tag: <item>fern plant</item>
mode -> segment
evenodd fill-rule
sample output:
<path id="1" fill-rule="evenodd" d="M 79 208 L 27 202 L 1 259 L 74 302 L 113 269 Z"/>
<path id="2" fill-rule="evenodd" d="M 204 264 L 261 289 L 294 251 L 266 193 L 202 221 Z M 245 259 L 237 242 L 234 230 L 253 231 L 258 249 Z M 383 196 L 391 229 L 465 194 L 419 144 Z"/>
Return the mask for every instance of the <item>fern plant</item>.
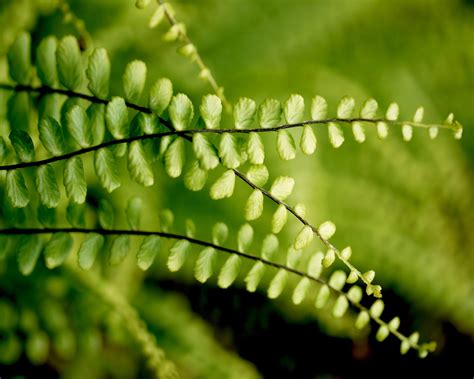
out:
<path id="1" fill-rule="evenodd" d="M 354 98 L 346 96 L 340 100 L 333 115 L 324 97 L 318 95 L 311 99 L 309 108 L 303 96 L 293 93 L 283 103 L 270 97 L 259 103 L 244 96 L 231 105 L 170 5 L 159 0 L 150 20 L 151 28 L 168 21 L 170 28 L 164 35 L 165 40 L 179 44 L 178 52 L 197 64 L 200 77 L 208 82 L 215 94 L 204 95 L 198 104 L 185 94 L 175 91 L 172 80 L 164 77 L 149 83 L 150 69 L 143 61 L 135 59 L 127 64 L 122 75 L 121 91 L 111 92 L 112 63 L 106 49 L 95 46 L 82 21 L 61 1 L 60 8 L 67 20 L 71 20 L 80 38 L 47 36 L 32 49 L 32 37 L 26 32 L 19 33 L 6 54 L 8 73 L 0 87 L 7 100 L 3 105 L 8 123 L 0 138 L 0 155 L 3 199 L 1 225 L 2 255 L 10 276 L 21 282 L 17 274 L 10 273 L 16 264 L 21 275 L 34 277 L 41 255 L 47 270 L 65 269 L 69 279 L 61 286 L 86 288 L 122 320 L 119 329 L 127 329 L 152 372 L 160 377 L 177 377 L 183 369 L 181 361 L 177 366 L 167 358 L 158 338 L 152 334 L 123 294 L 103 277 L 111 267 L 119 270 L 132 255 L 142 272 L 166 264 L 169 271 L 191 270 L 200 284 L 214 279 L 218 287 L 225 289 L 236 283 L 251 292 L 264 291 L 271 300 L 288 291 L 295 307 L 305 303 L 354 324 L 357 329 L 366 330 L 370 324 L 376 327 L 376 339 L 382 341 L 391 336 L 398 339 L 402 355 L 413 349 L 423 358 L 436 349 L 436 342 L 420 342 L 418 331 L 401 330 L 399 316 L 388 319 L 383 316 L 385 306 L 381 285 L 376 283 L 374 269 L 362 270 L 353 263 L 351 246 L 338 247 L 332 240 L 337 228 L 331 220 L 315 224 L 305 205 L 292 195 L 296 182 L 290 173 L 272 173 L 266 161 L 270 148 L 282 162 L 295 160 L 300 149 L 307 156 L 318 152 L 317 131 L 326 130 L 331 147 L 340 148 L 349 134 L 359 143 L 366 142 L 366 130 L 374 129 L 381 140 L 397 130 L 404 140 L 410 142 L 416 129 L 427 130 L 426 138 L 436 138 L 440 130 L 461 138 L 463 129 L 452 113 L 442 122 L 424 122 L 424 108 L 418 108 L 411 119 L 400 119 L 398 103 L 393 102 L 380 113 L 377 100 L 369 99 L 357 107 Z M 178 198 L 160 208 L 148 201 L 150 193 L 161 190 L 165 181 L 179 179 L 191 193 L 206 190 L 211 200 L 224 201 L 238 196 L 242 220 L 237 226 L 222 222 L 209 223 L 191 214 L 177 226 L 174 222 L 174 210 L 182 200 Z M 24 349 L 31 362 L 48 360 L 49 335 L 33 326 L 22 327 L 30 336 Z M 2 345 L 7 361 L 15 361 L 21 349 L 14 322 L 6 327 L 8 337 Z M 26 313 L 20 300 L 14 304 L 4 301 L 5 314 Z M 278 237 L 288 229 L 294 241 L 286 247 Z M 270 209 L 271 217 L 266 223 L 257 224 L 264 214 L 264 209 Z M 244 364 L 241 369 L 250 377 L 258 375 Z M 137 1 L 137 7 L 145 8 L 151 1 Z M 152 190 L 136 190 L 138 185 Z M 251 191 L 243 199 L 241 191 Z M 112 198 L 120 190 L 120 198 Z"/>

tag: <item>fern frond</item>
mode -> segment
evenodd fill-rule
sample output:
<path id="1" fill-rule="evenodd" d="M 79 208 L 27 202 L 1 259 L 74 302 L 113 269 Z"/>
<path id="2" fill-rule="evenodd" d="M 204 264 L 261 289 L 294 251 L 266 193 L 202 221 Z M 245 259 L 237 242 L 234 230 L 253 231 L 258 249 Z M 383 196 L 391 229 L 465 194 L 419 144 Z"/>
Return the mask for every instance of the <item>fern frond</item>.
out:
<path id="1" fill-rule="evenodd" d="M 123 258 L 122 254 L 128 251 L 128 247 L 122 249 L 123 244 L 128 245 L 130 236 L 142 236 L 144 239 L 137 255 L 137 261 L 140 268 L 147 270 L 160 248 L 159 238 L 175 240 L 168 259 L 168 268 L 172 271 L 179 270 L 187 258 L 190 244 L 204 247 L 196 262 L 196 279 L 201 282 L 207 281 L 213 275 L 216 252 L 222 252 L 230 255 L 220 270 L 218 277 L 218 285 L 223 288 L 227 288 L 235 282 L 240 272 L 242 259 L 255 262 L 245 278 L 248 290 L 252 292 L 256 290 L 266 268 L 278 269 L 271 281 L 267 293 L 269 298 L 276 299 L 287 287 L 289 275 L 294 275 L 301 278 L 293 293 L 294 304 L 301 304 L 309 290 L 310 283 L 316 283 L 320 288 L 315 304 L 315 308 L 323 308 L 329 299 L 330 294 L 334 293 L 337 297 L 333 310 L 334 317 L 342 317 L 350 304 L 360 312 L 355 325 L 362 329 L 371 319 L 380 326 L 376 338 L 380 340 L 385 339 L 387 331 L 399 339 L 402 345 L 401 349 L 403 353 L 410 348 L 417 350 L 421 356 L 434 349 L 433 343 L 419 344 L 417 339 L 405 336 L 397 330 L 399 322 L 395 319 L 388 323 L 380 319 L 385 305 L 379 298 L 368 308 L 361 304 L 362 292 L 359 286 L 352 286 L 347 293 L 343 290 L 347 277 L 345 272 L 337 270 L 332 273 L 327 282 L 320 276 L 324 266 L 323 254 L 319 252 L 313 255 L 308 264 L 305 272 L 296 268 L 302 252 L 289 247 L 286 264 L 277 263 L 271 259 L 278 249 L 278 239 L 273 235 L 267 236 L 262 243 L 261 256 L 229 248 L 221 245 L 226 239 L 228 231 L 226 225 L 218 222 L 213 231 L 213 243 L 187 236 L 168 232 L 118 229 L 58 228 L 17 228 L 0 230 L 0 235 L 26 235 L 29 239 L 45 234 L 53 236 L 46 245 L 44 254 L 48 268 L 56 267 L 64 262 L 72 247 L 72 234 L 85 234 L 86 238 L 82 244 L 78 254 L 78 262 L 81 268 L 90 268 L 103 242 L 99 236 L 116 236 L 111 248 L 110 264 L 118 264 Z M 251 243 L 249 226 L 243 226 L 239 235 L 239 245 L 242 247 Z M 27 251 L 31 261 L 37 259 L 37 250 L 19 249 L 22 254 L 22 261 L 29 260 L 24 256 Z"/>

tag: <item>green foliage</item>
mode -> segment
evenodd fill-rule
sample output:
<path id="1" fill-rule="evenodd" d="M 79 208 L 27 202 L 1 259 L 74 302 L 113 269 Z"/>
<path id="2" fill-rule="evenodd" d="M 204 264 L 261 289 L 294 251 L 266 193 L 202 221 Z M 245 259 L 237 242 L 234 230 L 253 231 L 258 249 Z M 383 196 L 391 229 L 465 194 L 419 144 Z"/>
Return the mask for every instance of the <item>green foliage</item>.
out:
<path id="1" fill-rule="evenodd" d="M 155 27 L 166 19 L 172 24 L 164 39 L 180 44 L 178 51 L 199 66 L 200 76 L 210 83 L 216 94 L 202 96 L 201 104 L 193 104 L 195 93 L 173 95 L 173 83 L 163 77 L 147 87 L 147 78 L 155 75 L 142 61 L 134 60 L 126 65 L 122 78 L 123 97 L 109 96 L 109 88 L 117 90 L 108 52 L 100 47 L 83 51 L 82 41 L 68 35 L 59 41 L 52 36 L 43 39 L 34 53 L 37 77 L 31 63 L 31 37 L 24 32 L 13 42 L 7 55 L 9 74 L 15 84 L 1 87 L 12 93 L 7 105 L 9 126 L 0 129 L 0 170 L 7 172 L 4 183 L 6 200 L 1 222 L 7 234 L 22 234 L 22 229 L 9 229 L 21 225 L 26 232 L 18 241 L 17 264 L 21 274 L 32 277 L 42 252 L 49 270 L 67 263 L 70 251 L 77 251 L 77 265 L 84 270 L 109 264 L 118 272 L 128 265 L 130 252 L 135 249 L 137 266 L 149 276 L 157 275 L 166 265 L 177 279 L 193 273 L 201 284 L 214 278 L 218 287 L 245 286 L 249 292 L 264 291 L 270 299 L 287 296 L 301 309 L 317 307 L 319 314 L 333 315 L 336 319 L 353 321 L 356 328 L 363 329 L 370 323 L 376 324 L 375 338 L 381 342 L 391 334 L 400 340 L 402 353 L 415 348 L 422 358 L 434 349 L 434 344 L 419 343 L 417 332 L 407 337 L 399 331 L 400 319 L 395 316 L 389 323 L 381 319 L 384 307 L 380 285 L 374 284 L 375 270 L 367 270 L 367 263 L 349 247 L 339 250 L 336 246 L 344 236 L 335 235 L 336 227 L 330 220 L 314 227 L 308 219 L 325 217 L 325 204 L 317 215 L 302 204 L 291 206 L 287 200 L 302 196 L 300 189 L 305 187 L 308 192 L 320 192 L 326 180 L 316 183 L 311 178 L 301 186 L 300 166 L 291 165 L 291 177 L 275 169 L 274 160 L 304 162 L 298 150 L 309 156 L 322 150 L 323 162 L 327 146 L 351 148 L 346 126 L 350 128 L 355 140 L 360 143 L 367 141 L 367 151 L 379 142 L 370 139 L 375 131 L 380 138 L 390 140 L 393 129 L 400 128 L 402 140 L 416 142 L 415 129 L 428 129 L 428 136 L 434 139 L 440 129 L 448 129 L 459 139 L 463 128 L 451 113 L 444 123 L 424 123 L 424 108 L 418 108 L 412 118 L 400 120 L 401 109 L 397 103 L 390 103 L 383 116 L 377 116 L 378 104 L 373 98 L 365 101 L 359 109 L 354 98 L 347 96 L 340 99 L 333 116 L 324 97 L 317 96 L 312 99 L 310 110 L 306 112 L 304 96 L 293 94 L 284 102 L 269 98 L 260 103 L 248 98 L 240 98 L 232 109 L 188 36 L 184 25 L 176 21 L 171 7 L 167 3 L 158 5 L 150 20 L 150 26 Z M 205 232 L 211 216 L 201 199 L 181 205 L 179 181 L 173 182 L 173 197 L 167 199 L 171 206 L 184 209 L 196 219 L 187 221 L 185 234 L 173 226 L 174 214 L 167 210 L 158 216 L 151 204 L 171 187 L 157 164 L 162 162 L 165 174 L 174 179 L 183 176 L 185 188 L 198 192 L 208 186 L 210 200 L 236 198 L 232 201 L 223 201 L 213 206 L 226 217 L 262 223 L 253 225 L 245 224 L 237 230 L 221 222 L 212 227 L 212 244 L 195 229 L 195 223 Z M 161 367 L 162 353 L 155 351 L 156 343 L 143 329 L 131 309 L 122 317 L 136 320 L 129 327 L 141 345 L 151 368 Z M 30 362 L 39 364 L 47 359 L 50 340 L 46 333 L 36 329 L 27 339 L 25 351 Z M 4 362 L 14 362 L 22 351 L 13 334 L 5 344 Z M 56 176 L 56 168 L 61 168 L 64 187 L 69 203 L 63 201 Z M 125 177 L 125 172 L 139 185 L 152 188 L 144 193 L 144 200 L 134 195 L 140 190 Z M 109 297 L 113 291 L 97 289 L 101 296 L 120 308 L 124 304 Z M 24 214 L 37 214 L 38 222 L 47 229 L 36 228 L 36 220 L 19 221 Z M 38 128 L 31 127 L 39 94 Z M 261 239 L 263 223 L 268 223 L 272 233 Z M 75 245 L 74 233 L 85 234 L 82 243 Z M 244 198 L 236 182 L 251 190 Z M 314 251 L 312 244 L 318 242 L 327 252 Z M 377 261 L 381 279 L 384 283 L 384 265 Z M 327 127 L 329 145 L 319 130 Z M 137 8 L 149 6 L 149 1 L 137 1 Z M 260 254 L 255 254 L 255 243 L 261 242 Z M 370 295 L 378 298 L 367 308 Z M 63 213 L 71 229 L 61 223 Z M 334 188 L 352 189 L 345 183 Z M 141 105 L 144 97 L 148 100 L 147 106 Z M 51 235 L 48 243 L 43 235 Z M 95 279 L 79 279 L 91 283 Z"/>

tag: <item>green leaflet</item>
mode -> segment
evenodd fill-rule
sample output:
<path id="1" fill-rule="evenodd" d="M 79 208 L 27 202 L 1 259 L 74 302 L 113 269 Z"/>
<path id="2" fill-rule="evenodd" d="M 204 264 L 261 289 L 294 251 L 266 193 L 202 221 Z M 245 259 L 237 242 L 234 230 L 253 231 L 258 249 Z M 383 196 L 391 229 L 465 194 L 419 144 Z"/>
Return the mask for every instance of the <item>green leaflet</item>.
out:
<path id="1" fill-rule="evenodd" d="M 98 175 L 102 185 L 109 193 L 121 186 L 121 182 L 117 166 L 113 155 L 111 151 L 107 148 L 103 148 L 95 152 L 94 159 L 94 164 L 97 175 Z"/>
<path id="2" fill-rule="evenodd" d="M 288 124 L 294 124 L 299 123 L 303 120 L 304 114 L 304 100 L 301 95 L 293 94 L 289 98 L 285 103 L 283 108 L 284 114 L 285 119 Z"/>
<path id="3" fill-rule="evenodd" d="M 256 188 L 249 197 L 245 206 L 245 218 L 249 221 L 258 219 L 262 215 L 263 209 L 263 202 L 264 198 L 262 192 Z"/>
<path id="4" fill-rule="evenodd" d="M 55 233 L 47 243 L 44 250 L 45 263 L 47 268 L 53 269 L 63 264 L 70 252 L 72 248 L 73 244 L 73 240 L 70 234 L 60 232 L 62 233 Z"/>
<path id="5" fill-rule="evenodd" d="M 77 90 L 81 87 L 83 79 L 83 73 L 81 53 L 79 47 L 77 39 L 72 36 L 66 36 L 61 39 L 58 45 L 56 54 L 58 74 L 60 82 L 69 90 Z"/>
<path id="6" fill-rule="evenodd" d="M 311 118 L 316 121 L 324 120 L 326 118 L 327 114 L 327 102 L 323 97 L 319 96 L 315 96 L 312 101 L 311 112 Z"/>
<path id="7" fill-rule="evenodd" d="M 200 106 L 200 111 L 202 119 L 203 119 L 207 129 L 218 129 L 220 125 L 221 120 L 222 108 L 222 104 L 221 100 L 218 96 L 214 95 L 207 95 L 202 98 L 202 102 Z"/>
<path id="8" fill-rule="evenodd" d="M 140 269 L 144 271 L 148 269 L 152 264 L 160 248 L 160 237 L 155 235 L 145 236 L 137 254 L 137 263 Z"/>
<path id="9" fill-rule="evenodd" d="M 221 137 L 219 147 L 219 156 L 221 159 L 224 166 L 228 168 L 236 168 L 240 165 L 241 161 L 241 157 L 240 157 L 236 141 L 236 138 L 232 134 L 228 133 L 224 133 Z"/>
<path id="10" fill-rule="evenodd" d="M 282 201 L 286 199 L 290 195 L 293 190 L 294 184 L 294 179 L 290 177 L 284 176 L 278 176 L 274 181 L 272 185 L 270 190 L 270 194 L 277 199 Z"/>
<path id="11" fill-rule="evenodd" d="M 375 118 L 378 108 L 378 104 L 376 100 L 372 99 L 368 99 L 363 105 L 360 112 L 360 117 L 363 118 L 367 119 L 371 119 Z"/>
<path id="12" fill-rule="evenodd" d="M 23 130 L 17 129 L 13 129 L 9 136 L 11 143 L 17 155 L 21 162 L 30 162 L 34 160 L 35 156 L 35 150 L 33 142 L 31 138 L 28 133 Z"/>
<path id="13" fill-rule="evenodd" d="M 326 221 L 321 224 L 318 228 L 318 232 L 321 238 L 325 240 L 329 240 L 335 233 L 336 231 L 336 227 L 334 223 L 330 221 Z"/>
<path id="14" fill-rule="evenodd" d="M 213 264 L 215 259 L 216 251 L 213 247 L 207 247 L 201 251 L 196 262 L 195 269 L 195 277 L 200 283 L 204 283 L 211 277 L 213 269 Z"/>
<path id="15" fill-rule="evenodd" d="M 377 132 L 378 135 L 380 139 L 384 139 L 387 138 L 388 134 L 388 124 L 385 122 L 377 122 L 376 126 Z"/>
<path id="16" fill-rule="evenodd" d="M 320 289 L 316 298 L 315 305 L 316 308 L 319 309 L 323 308 L 327 303 L 329 299 L 330 295 L 330 290 L 328 286 L 327 285 L 323 285 Z"/>
<path id="17" fill-rule="evenodd" d="M 265 266 L 262 262 L 258 262 L 253 265 L 244 280 L 246 284 L 247 291 L 251 292 L 255 292 L 265 272 Z"/>
<path id="18" fill-rule="evenodd" d="M 281 116 L 282 110 L 281 105 L 279 101 L 274 99 L 266 99 L 259 107 L 258 113 L 259 123 L 262 128 L 271 128 L 275 127 L 279 125 L 281 121 Z"/>
<path id="19" fill-rule="evenodd" d="M 251 165 L 248 170 L 247 173 L 247 177 L 251 182 L 260 187 L 264 186 L 268 180 L 269 176 L 268 170 L 266 166 L 264 165 Z"/>
<path id="20" fill-rule="evenodd" d="M 202 133 L 195 133 L 193 136 L 193 149 L 196 156 L 200 164 L 205 170 L 209 170 L 213 169 L 218 166 L 219 160 L 216 149 L 209 141 L 207 137 Z"/>
<path id="21" fill-rule="evenodd" d="M 265 156 L 264 147 L 263 143 L 259 134 L 255 132 L 250 132 L 248 140 L 247 149 L 248 156 L 251 163 L 256 165 L 263 164 Z"/>
<path id="22" fill-rule="evenodd" d="M 381 325 L 378 330 L 376 334 L 376 337 L 377 341 L 381 342 L 385 340 L 389 335 L 390 333 L 389 328 L 385 325 Z"/>
<path id="23" fill-rule="evenodd" d="M 98 213 L 98 218 L 100 226 L 104 229 L 114 229 L 115 214 L 113 206 L 110 202 L 104 198 L 100 200 L 99 204 Z"/>
<path id="24" fill-rule="evenodd" d="M 334 250 L 330 249 L 326 252 L 326 253 L 322 261 L 323 266 L 327 268 L 333 264 L 335 260 L 335 254 Z"/>
<path id="25" fill-rule="evenodd" d="M 29 126 L 30 116 L 30 97 L 28 93 L 25 92 L 13 93 L 7 103 L 7 118 L 10 124 L 10 130 L 22 129 L 23 130 L 28 130 Z"/>
<path id="26" fill-rule="evenodd" d="M 345 295 L 341 294 L 337 298 L 333 308 L 333 315 L 335 318 L 339 318 L 343 316 L 347 310 L 349 305 L 349 303 Z"/>
<path id="27" fill-rule="evenodd" d="M 296 146 L 292 135 L 286 130 L 279 130 L 277 133 L 277 150 L 279 155 L 281 159 L 286 160 L 293 160 L 296 156 Z"/>
<path id="28" fill-rule="evenodd" d="M 26 276 L 30 275 L 33 271 L 35 267 L 37 261 L 42 250 L 43 245 L 38 235 L 28 235 L 22 236 L 17 248 L 18 252 L 17 259 L 19 271 Z"/>
<path id="29" fill-rule="evenodd" d="M 338 105 L 337 110 L 337 117 L 341 119 L 347 119 L 351 117 L 355 106 L 355 102 L 353 98 L 351 97 L 346 96 L 341 99 Z"/>
<path id="30" fill-rule="evenodd" d="M 283 269 L 279 269 L 277 273 L 274 277 L 270 283 L 267 293 L 267 296 L 271 299 L 275 299 L 280 296 L 284 289 L 286 285 L 288 276 L 288 272 Z"/>
<path id="31" fill-rule="evenodd" d="M 61 120 L 61 105 L 60 98 L 61 100 L 61 95 L 54 93 L 46 94 L 39 98 L 38 111 L 38 120 L 42 120 L 46 117 L 51 117 L 56 120 Z"/>
<path id="32" fill-rule="evenodd" d="M 309 225 L 305 225 L 301 230 L 297 236 L 294 245 L 295 249 L 300 250 L 307 246 L 311 243 L 314 238 L 314 234 L 312 229 Z"/>
<path id="33" fill-rule="evenodd" d="M 246 223 L 247 224 L 242 225 L 240 229 L 239 230 L 237 239 L 238 245 L 238 250 L 239 252 L 243 252 L 247 251 L 252 243 L 254 234 L 254 230 L 250 224 Z"/>
<path id="34" fill-rule="evenodd" d="M 38 220 L 44 227 L 51 228 L 55 227 L 57 225 L 57 221 L 56 212 L 54 208 L 49 208 L 43 205 L 38 206 L 37 215 Z"/>
<path id="35" fill-rule="evenodd" d="M 367 326 L 370 321 L 370 317 L 367 311 L 361 311 L 358 316 L 355 323 L 355 327 L 358 329 L 362 329 L 366 326 Z"/>
<path id="36" fill-rule="evenodd" d="M 160 24 L 161 22 L 165 17 L 165 9 L 166 3 L 162 4 L 160 4 L 156 9 L 151 18 L 150 17 L 149 26 L 150 28 L 154 28 Z"/>
<path id="37" fill-rule="evenodd" d="M 210 197 L 215 200 L 231 197 L 233 193 L 234 189 L 235 181 L 235 174 L 233 170 L 228 170 L 222 174 L 210 188 Z"/>
<path id="38" fill-rule="evenodd" d="M 65 141 L 62 126 L 53 118 L 48 116 L 40 120 L 39 127 L 39 137 L 44 147 L 54 156 L 59 156 L 64 153 Z"/>
<path id="39" fill-rule="evenodd" d="M 30 56 L 31 46 L 31 36 L 27 33 L 23 31 L 17 38 L 11 46 L 7 54 L 9 73 L 10 77 L 17 83 L 25 85 L 30 83 L 32 70 L 31 69 L 31 60 Z"/>
<path id="40" fill-rule="evenodd" d="M 252 99 L 246 98 L 240 98 L 235 106 L 233 110 L 234 123 L 236 129 L 245 129 L 250 127 L 254 120 L 255 115 L 256 111 L 256 103 Z"/>
<path id="41" fill-rule="evenodd" d="M 190 238 L 194 238 L 196 234 L 196 228 L 195 224 L 192 219 L 187 219 L 185 220 L 186 230 L 186 236 Z"/>
<path id="42" fill-rule="evenodd" d="M 398 119 L 399 115 L 399 108 L 398 104 L 393 102 L 388 107 L 386 113 L 386 119 L 390 121 L 395 121 Z"/>
<path id="43" fill-rule="evenodd" d="M 81 228 L 85 227 L 85 205 L 83 204 L 79 204 L 72 202 L 70 202 L 67 207 L 66 214 L 66 218 L 68 222 L 72 227 Z"/>
<path id="44" fill-rule="evenodd" d="M 172 83 L 169 79 L 165 78 L 160 78 L 153 84 L 150 90 L 149 95 L 149 106 L 153 113 L 160 115 L 167 109 L 171 101 L 173 93 L 173 87 Z"/>
<path id="45" fill-rule="evenodd" d="M 128 170 L 133 180 L 142 185 L 146 187 L 154 185 L 154 177 L 151 165 L 149 163 L 146 158 L 145 153 L 143 150 L 141 141 L 134 141 L 130 143 L 128 150 Z"/>
<path id="46" fill-rule="evenodd" d="M 8 150 L 4 140 L 3 137 L 0 136 L 0 164 L 3 164 L 8 153 Z"/>
<path id="47" fill-rule="evenodd" d="M 224 289 L 230 287 L 237 277 L 240 271 L 241 262 L 241 258 L 236 254 L 232 254 L 226 261 L 220 271 L 217 282 L 218 286 Z"/>
<path id="48" fill-rule="evenodd" d="M 139 197 L 133 197 L 128 200 L 126 211 L 127 221 L 131 230 L 139 230 L 141 213 L 142 209 L 143 202 L 141 198 Z"/>
<path id="49" fill-rule="evenodd" d="M 354 303 L 359 303 L 361 300 L 363 296 L 363 294 L 362 290 L 359 286 L 355 285 L 351 287 L 347 293 L 347 296 L 350 301 Z"/>
<path id="50" fill-rule="evenodd" d="M 36 63 L 37 73 L 40 79 L 43 84 L 52 87 L 56 87 L 58 79 L 57 72 L 56 53 L 58 42 L 55 36 L 48 36 L 41 41 L 37 49 L 36 56 Z"/>
<path id="51" fill-rule="evenodd" d="M 27 206 L 30 200 L 29 192 L 26 186 L 25 180 L 20 170 L 12 170 L 7 172 L 6 181 L 6 190 L 7 196 L 12 206 L 16 208 L 23 208 Z"/>
<path id="52" fill-rule="evenodd" d="M 107 51 L 103 48 L 95 48 L 91 55 L 89 56 L 88 65 L 86 72 L 87 77 L 89 81 L 88 87 L 91 92 L 96 96 L 105 100 L 108 96 L 109 90 L 109 85 L 111 66 Z"/>
<path id="53" fill-rule="evenodd" d="M 328 285 L 333 288 L 337 290 L 342 290 L 343 287 L 346 282 L 346 280 L 347 276 L 345 272 L 341 270 L 335 270 L 331 275 L 329 279 Z"/>
<path id="54" fill-rule="evenodd" d="M 136 0 L 135 5 L 137 8 L 142 9 L 146 8 L 149 4 L 150 4 L 151 0 Z"/>
<path id="55" fill-rule="evenodd" d="M 171 272 L 175 272 L 179 270 L 183 265 L 185 261 L 190 245 L 189 241 L 185 240 L 179 240 L 171 247 L 170 252 L 167 263 L 168 268 Z"/>
<path id="56" fill-rule="evenodd" d="M 377 299 L 372 305 L 370 308 L 369 312 L 372 317 L 375 318 L 379 318 L 381 315 L 384 309 L 384 304 L 382 300 L 381 299 Z"/>
<path id="57" fill-rule="evenodd" d="M 297 249 L 293 246 L 290 246 L 287 251 L 286 263 L 287 267 L 291 269 L 295 269 L 302 256 L 302 251 Z"/>
<path id="58" fill-rule="evenodd" d="M 177 137 L 169 146 L 165 153 L 165 168 L 166 172 L 170 177 L 175 178 L 179 177 L 182 172 L 185 160 L 185 154 L 184 141 L 182 137 Z"/>
<path id="59" fill-rule="evenodd" d="M 82 148 L 86 148 L 92 145 L 92 138 L 91 129 L 88 116 L 85 110 L 80 105 L 75 105 L 67 112 L 66 117 L 67 123 L 66 123 L 68 131 L 72 136 L 78 145 Z"/>
<path id="60" fill-rule="evenodd" d="M 288 214 L 286 207 L 283 205 L 279 205 L 272 218 L 272 232 L 276 234 L 280 232 L 282 230 L 286 223 L 287 219 L 287 212 Z"/>
<path id="61" fill-rule="evenodd" d="M 357 121 L 352 123 L 352 129 L 355 140 L 359 143 L 363 143 L 364 142 L 366 138 L 364 128 L 361 122 L 360 122 Z"/>
<path id="62" fill-rule="evenodd" d="M 271 260 L 273 255 L 278 251 L 279 245 L 279 241 L 277 237 L 273 234 L 268 234 L 264 239 L 262 243 L 261 252 L 261 257 L 267 260 Z"/>
<path id="63" fill-rule="evenodd" d="M 212 229 L 212 235 L 213 243 L 216 245 L 220 246 L 224 244 L 227 239 L 229 234 L 229 230 L 227 225 L 225 223 L 219 222 L 215 224 L 214 225 Z"/>
<path id="64" fill-rule="evenodd" d="M 342 131 L 338 125 L 332 122 L 330 122 L 328 126 L 329 140 L 331 144 L 334 148 L 339 148 L 344 142 L 344 136 Z"/>
<path id="65" fill-rule="evenodd" d="M 185 95 L 180 93 L 173 97 L 169 109 L 169 115 L 175 129 L 178 130 L 184 130 L 188 128 L 191 124 L 194 114 L 194 110 L 193 105 L 189 98 Z"/>
<path id="66" fill-rule="evenodd" d="M 112 135 L 116 139 L 121 139 L 125 138 L 129 136 L 129 127 L 128 110 L 124 99 L 120 97 L 113 97 L 106 107 L 105 115 L 105 119 L 107 128 Z"/>
<path id="67" fill-rule="evenodd" d="M 82 204 L 85 202 L 87 191 L 87 185 L 84 173 L 83 163 L 81 157 L 76 156 L 69 159 L 65 162 L 64 169 L 63 179 L 66 190 L 67 196 L 74 202 L 78 204 Z"/>
<path id="68" fill-rule="evenodd" d="M 103 247 L 105 242 L 105 238 L 101 235 L 96 233 L 89 233 L 85 239 L 82 243 L 78 252 L 77 261 L 79 267 L 85 270 L 89 270 L 93 265 L 95 261 L 97 254 L 101 251 Z"/>
<path id="69" fill-rule="evenodd" d="M 36 186 L 38 191 L 40 202 L 44 205 L 49 208 L 54 208 L 58 205 L 60 198 L 60 194 L 55 174 L 53 167 L 49 164 L 37 167 L 36 172 Z"/>
<path id="70" fill-rule="evenodd" d="M 403 124 L 402 127 L 402 132 L 403 140 L 406 141 L 411 141 L 411 140 L 413 136 L 413 128 L 411 125 L 407 124 Z"/>
<path id="71" fill-rule="evenodd" d="M 130 249 L 130 239 L 128 235 L 121 235 L 116 237 L 113 242 L 110 250 L 109 261 L 109 265 L 118 265 L 124 260 Z"/>
<path id="72" fill-rule="evenodd" d="M 303 127 L 303 129 L 300 141 L 300 147 L 303 153 L 307 155 L 310 155 L 314 153 L 316 149 L 317 145 L 317 140 L 313 130 L 311 126 L 307 125 Z"/>
<path id="73" fill-rule="evenodd" d="M 147 68 L 145 63 L 139 60 L 135 60 L 128 63 L 126 67 L 122 78 L 125 98 L 128 102 L 135 103 L 139 102 L 146 83 Z"/>
<path id="74" fill-rule="evenodd" d="M 298 283 L 293 293 L 292 298 L 293 303 L 296 305 L 300 304 L 305 298 L 306 296 L 311 283 L 309 279 L 307 278 L 302 278 Z"/>
<path id="75" fill-rule="evenodd" d="M 186 174 L 184 179 L 184 183 L 187 189 L 194 191 L 200 191 L 204 187 L 207 180 L 208 175 L 207 171 L 201 168 L 198 161 L 194 161 L 191 165 Z"/>
<path id="76" fill-rule="evenodd" d="M 308 263 L 307 271 L 308 275 L 309 275 L 314 278 L 319 278 L 323 269 L 323 266 L 322 261 L 325 255 L 321 252 L 315 252 L 311 257 Z"/>

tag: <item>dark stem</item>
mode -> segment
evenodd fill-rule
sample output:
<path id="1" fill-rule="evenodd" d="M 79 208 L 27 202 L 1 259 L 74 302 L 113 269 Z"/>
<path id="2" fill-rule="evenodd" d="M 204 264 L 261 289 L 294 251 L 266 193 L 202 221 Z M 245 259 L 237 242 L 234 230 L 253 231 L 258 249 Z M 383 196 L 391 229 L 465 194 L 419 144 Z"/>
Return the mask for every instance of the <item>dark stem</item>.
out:
<path id="1" fill-rule="evenodd" d="M 330 290 L 339 295 L 346 297 L 350 304 L 361 311 L 369 312 L 370 318 L 380 325 L 389 326 L 386 322 L 379 318 L 371 315 L 368 308 L 350 299 L 346 293 L 331 286 L 324 280 L 310 275 L 306 273 L 289 267 L 285 265 L 270 261 L 261 257 L 242 252 L 201 240 L 182 235 L 166 232 L 117 229 L 112 230 L 96 228 L 95 229 L 79 228 L 9 228 L 5 229 L 0 229 L 0 235 L 18 235 L 41 234 L 66 233 L 77 233 L 84 234 L 95 233 L 103 235 L 116 235 L 149 236 L 154 235 L 169 239 L 182 240 L 186 240 L 193 244 L 211 248 L 229 254 L 234 254 L 246 259 L 262 263 L 280 270 L 283 270 L 296 275 L 307 279 L 320 285 L 326 285 Z M 390 332 L 402 341 L 409 341 L 412 348 L 419 350 L 420 344 L 413 344 L 407 338 L 397 330 L 393 330 L 389 328 Z M 279 201 L 272 197 L 273 201 L 277 202 Z"/>

